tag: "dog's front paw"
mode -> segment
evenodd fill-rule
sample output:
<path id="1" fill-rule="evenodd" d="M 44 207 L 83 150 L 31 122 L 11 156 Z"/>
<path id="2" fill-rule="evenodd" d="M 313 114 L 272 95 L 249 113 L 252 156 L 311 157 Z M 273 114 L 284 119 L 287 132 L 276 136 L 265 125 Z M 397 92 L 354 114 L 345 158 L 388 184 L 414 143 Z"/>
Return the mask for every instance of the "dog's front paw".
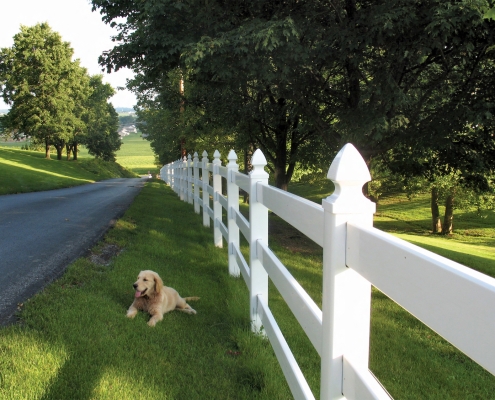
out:
<path id="1" fill-rule="evenodd" d="M 148 325 L 151 327 L 154 327 L 156 325 L 156 321 L 152 318 L 148 321 Z"/>
<path id="2" fill-rule="evenodd" d="M 127 311 L 126 317 L 129 318 L 134 318 L 136 316 L 137 312 L 137 310 L 133 309 L 131 309 Z"/>

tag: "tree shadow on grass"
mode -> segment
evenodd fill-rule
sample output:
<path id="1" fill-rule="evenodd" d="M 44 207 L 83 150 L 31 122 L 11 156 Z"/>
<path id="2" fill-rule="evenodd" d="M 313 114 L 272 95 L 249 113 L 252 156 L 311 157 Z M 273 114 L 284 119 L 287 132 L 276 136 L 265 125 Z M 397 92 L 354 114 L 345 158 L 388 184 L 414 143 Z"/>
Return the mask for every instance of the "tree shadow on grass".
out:
<path id="1" fill-rule="evenodd" d="M 245 283 L 228 275 L 227 254 L 225 250 L 213 248 L 211 229 L 202 228 L 202 218 L 194 214 L 190 206 L 175 199 L 168 201 L 161 199 L 159 212 L 144 190 L 140 206 L 151 211 L 144 216 L 145 222 L 134 214 L 137 209 L 130 208 L 124 219 L 134 221 L 132 231 L 124 224 L 123 231 L 118 233 L 119 241 L 127 241 L 125 248 L 107 271 L 97 271 L 86 281 L 78 281 L 81 272 L 71 274 L 71 270 L 27 307 L 27 321 L 30 327 L 46 334 L 46 339 L 67 349 L 69 355 L 45 391 L 43 400 L 66 398 L 84 400 L 94 398 L 168 398 L 179 399 L 228 398 L 249 399 L 253 398 L 280 399 L 289 397 L 288 387 L 282 374 L 274 377 L 264 370 L 267 358 L 259 355 L 259 349 L 253 348 L 254 358 L 249 357 L 250 349 L 238 349 L 236 332 L 245 331 L 246 336 L 265 345 L 249 331 L 249 296 L 238 297 L 237 290 Z M 133 299 L 132 284 L 141 269 L 153 269 L 161 275 L 167 285 L 175 288 L 184 296 L 198 296 L 202 298 L 193 307 L 198 311 L 198 315 L 189 315 L 178 312 L 167 313 L 154 329 L 146 325 L 150 316 L 140 313 L 132 321 L 124 316 Z M 244 317 L 239 319 L 239 312 L 231 309 L 231 305 L 239 302 L 245 305 Z M 255 385 L 245 378 L 247 374 L 258 377 Z M 90 268 L 87 260 L 78 267 L 86 271 Z M 272 353 L 267 363 L 277 363 Z"/>

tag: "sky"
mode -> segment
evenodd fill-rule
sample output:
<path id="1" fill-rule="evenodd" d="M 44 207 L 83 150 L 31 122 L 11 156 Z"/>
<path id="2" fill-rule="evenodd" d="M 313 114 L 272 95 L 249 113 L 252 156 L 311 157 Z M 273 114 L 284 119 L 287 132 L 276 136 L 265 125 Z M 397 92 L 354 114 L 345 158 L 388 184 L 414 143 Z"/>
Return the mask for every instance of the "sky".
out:
<path id="1" fill-rule="evenodd" d="M 103 51 L 111 49 L 114 44 L 110 39 L 117 32 L 102 21 L 99 12 L 92 12 L 91 0 L 0 0 L 1 19 L 0 26 L 0 48 L 11 47 L 13 43 L 13 36 L 20 31 L 20 25 L 32 26 L 38 23 L 47 22 L 53 30 L 59 33 L 64 41 L 69 42 L 74 51 L 74 59 L 79 59 L 81 66 L 85 67 L 90 75 L 103 74 L 103 81 L 110 84 L 117 92 L 110 100 L 114 107 L 131 107 L 136 104 L 136 96 L 127 90 L 117 90 L 118 87 L 125 86 L 126 80 L 133 77 L 132 71 L 126 69 L 106 74 L 98 64 L 98 58 Z M 0 97 L 0 109 L 9 108 Z"/>

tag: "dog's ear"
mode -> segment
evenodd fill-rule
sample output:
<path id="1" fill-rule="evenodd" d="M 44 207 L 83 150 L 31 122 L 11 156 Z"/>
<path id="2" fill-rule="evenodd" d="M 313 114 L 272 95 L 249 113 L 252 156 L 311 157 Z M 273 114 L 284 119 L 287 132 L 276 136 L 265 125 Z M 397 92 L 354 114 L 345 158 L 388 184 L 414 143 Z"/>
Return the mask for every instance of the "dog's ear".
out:
<path id="1" fill-rule="evenodd" d="M 155 285 L 155 291 L 156 293 L 160 293 L 163 287 L 163 282 L 159 275 L 155 273 L 154 275 Z"/>

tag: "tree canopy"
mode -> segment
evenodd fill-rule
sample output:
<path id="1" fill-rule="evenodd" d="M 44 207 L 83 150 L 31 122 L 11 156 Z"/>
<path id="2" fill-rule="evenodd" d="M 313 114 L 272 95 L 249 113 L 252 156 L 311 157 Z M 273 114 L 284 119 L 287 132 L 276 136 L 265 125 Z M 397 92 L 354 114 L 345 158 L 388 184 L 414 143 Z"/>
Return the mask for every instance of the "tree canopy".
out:
<path id="1" fill-rule="evenodd" d="M 13 47 L 0 49 L 0 87 L 3 98 L 11 107 L 8 113 L 2 117 L 2 128 L 16 136 L 25 135 L 45 146 L 46 158 L 50 158 L 50 146 L 56 146 L 58 159 L 62 158 L 62 152 L 65 146 L 68 160 L 71 154 L 77 159 L 77 147 L 80 142 L 86 144 L 91 155 L 107 160 L 114 160 L 116 151 L 120 148 L 120 138 L 118 134 L 118 118 L 115 110 L 108 100 L 115 92 L 109 84 L 103 84 L 101 75 L 89 76 L 85 68 L 81 67 L 78 60 L 72 60 L 73 50 L 68 42 L 64 42 L 59 34 L 53 31 L 48 24 L 42 23 L 31 27 L 21 26 L 20 32 L 14 36 Z"/>
<path id="2" fill-rule="evenodd" d="M 115 153 L 120 149 L 121 143 L 120 137 L 118 133 L 119 120 L 118 115 L 113 106 L 108 100 L 115 92 L 111 85 L 102 83 L 102 75 L 95 75 L 90 78 L 91 95 L 87 99 L 85 103 L 85 111 L 84 119 L 87 131 L 82 141 L 90 154 L 107 161 L 115 161 Z"/>
<path id="3" fill-rule="evenodd" d="M 104 54 L 99 61 L 111 71 L 124 67 L 132 68 L 138 75 L 128 86 L 139 94 L 144 112 L 140 115 L 146 122 L 151 113 L 155 119 L 159 110 L 166 110 L 170 125 L 181 126 L 180 104 L 195 115 L 186 119 L 197 136 L 216 135 L 220 132 L 239 143 L 260 147 L 264 151 L 279 187 L 286 187 L 296 164 L 309 165 L 327 164 L 344 142 L 354 142 L 368 162 L 376 158 L 386 160 L 391 168 L 413 175 L 434 176 L 461 171 L 465 184 L 486 188 L 495 166 L 493 111 L 495 22 L 484 17 L 491 4 L 485 0 L 422 0 L 344 0 L 328 1 L 308 0 L 203 1 L 145 0 L 140 2 L 117 0 L 92 0 L 94 9 L 100 9 L 104 21 L 113 25 L 119 30 L 114 48 Z M 185 80 L 185 94 L 180 93 L 178 81 L 180 77 Z M 176 141 L 161 141 L 159 146 L 177 145 Z M 174 128 L 176 139 L 182 134 Z"/>
<path id="4" fill-rule="evenodd" d="M 37 141 L 46 145 L 46 157 L 50 158 L 49 147 L 53 144 L 59 146 L 64 144 L 70 137 L 73 131 L 81 123 L 74 111 L 78 104 L 84 97 L 88 89 L 87 71 L 80 66 L 78 60 L 72 61 L 73 51 L 68 42 L 63 42 L 59 34 L 55 32 L 45 22 L 31 27 L 21 26 L 20 32 L 14 36 L 14 45 L 10 48 L 3 48 L 0 52 L 0 85 L 4 101 L 11 106 L 7 120 L 10 128 L 18 132 L 32 137 Z"/>

